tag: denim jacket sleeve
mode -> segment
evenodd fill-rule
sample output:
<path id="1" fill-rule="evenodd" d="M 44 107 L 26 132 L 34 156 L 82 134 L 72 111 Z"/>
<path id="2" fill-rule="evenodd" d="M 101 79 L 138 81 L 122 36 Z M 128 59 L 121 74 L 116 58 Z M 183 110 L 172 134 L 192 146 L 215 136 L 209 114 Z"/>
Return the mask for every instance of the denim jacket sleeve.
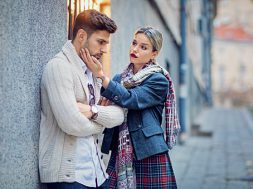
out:
<path id="1" fill-rule="evenodd" d="M 140 110 L 151 107 L 157 105 L 163 104 L 168 91 L 168 81 L 164 75 L 160 73 L 154 73 L 145 80 L 143 81 L 141 85 L 135 87 L 130 89 L 126 89 L 125 87 L 120 84 L 120 76 L 116 75 L 113 80 L 111 80 L 107 88 L 101 90 L 101 95 L 105 97 L 122 107 L 130 109 Z"/>

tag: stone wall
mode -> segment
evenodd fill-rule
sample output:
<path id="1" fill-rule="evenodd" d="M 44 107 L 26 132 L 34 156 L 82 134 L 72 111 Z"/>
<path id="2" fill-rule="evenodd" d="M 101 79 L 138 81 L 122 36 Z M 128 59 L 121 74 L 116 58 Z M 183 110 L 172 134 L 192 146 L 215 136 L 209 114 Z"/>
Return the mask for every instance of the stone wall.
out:
<path id="1" fill-rule="evenodd" d="M 54 1 L 48 0 L 1 0 L 0 5 L 0 100 L 0 187 L 6 189 L 13 189 L 17 188 L 34 189 L 39 188 L 38 167 L 38 149 L 39 133 L 40 111 L 40 83 L 43 67 L 47 62 L 51 58 L 60 50 L 67 38 L 67 1 L 58 0 Z"/>

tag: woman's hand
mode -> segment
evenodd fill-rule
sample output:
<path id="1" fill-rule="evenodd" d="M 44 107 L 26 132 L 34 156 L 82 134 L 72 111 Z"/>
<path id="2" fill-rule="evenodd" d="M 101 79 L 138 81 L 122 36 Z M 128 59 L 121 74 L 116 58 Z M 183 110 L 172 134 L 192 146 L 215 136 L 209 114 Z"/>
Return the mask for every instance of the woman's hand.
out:
<path id="1" fill-rule="evenodd" d="M 95 57 L 91 56 L 87 48 L 83 49 L 81 49 L 80 53 L 81 57 L 86 65 L 89 69 L 94 75 L 96 77 L 104 77 L 104 73 L 102 67 L 102 65 Z"/>
<path id="2" fill-rule="evenodd" d="M 83 104 L 81 103 L 77 103 L 77 105 L 79 109 L 79 110 L 83 115 L 89 119 L 92 117 L 92 114 L 90 105 Z"/>
<path id="3" fill-rule="evenodd" d="M 104 97 L 103 96 L 100 102 L 100 105 L 103 106 L 108 106 L 112 104 L 112 102 L 106 98 Z"/>
<path id="4" fill-rule="evenodd" d="M 103 71 L 102 66 L 102 65 L 95 57 L 91 56 L 87 48 L 83 49 L 81 49 L 80 53 L 81 57 L 86 65 L 93 74 L 95 77 L 103 79 L 102 80 L 102 84 L 105 89 L 108 87 L 110 80 L 107 76 L 106 77 Z"/>

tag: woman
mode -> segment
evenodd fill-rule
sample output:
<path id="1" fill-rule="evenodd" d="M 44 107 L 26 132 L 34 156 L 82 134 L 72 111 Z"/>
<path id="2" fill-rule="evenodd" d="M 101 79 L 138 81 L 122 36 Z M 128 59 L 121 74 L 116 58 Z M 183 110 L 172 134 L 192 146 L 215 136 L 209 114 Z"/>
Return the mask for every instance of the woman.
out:
<path id="1" fill-rule="evenodd" d="M 117 74 L 112 80 L 105 76 L 100 63 L 95 57 L 91 57 L 87 49 L 82 50 L 82 58 L 88 67 L 96 77 L 101 79 L 102 85 L 101 95 L 105 97 L 109 100 L 125 109 L 125 120 L 123 124 L 118 127 L 104 130 L 104 137 L 102 147 L 102 152 L 107 153 L 111 150 L 111 157 L 108 165 L 107 172 L 109 175 L 109 182 L 110 188 L 173 188 L 177 188 L 176 182 L 171 163 L 168 153 L 168 149 L 174 145 L 176 136 L 179 129 L 179 125 L 176 113 L 175 96 L 172 82 L 168 73 L 154 62 L 162 46 L 162 34 L 157 30 L 150 27 L 144 27 L 136 31 L 130 49 L 130 63 L 125 70 L 121 74 Z M 165 107 L 166 113 L 166 140 L 165 142 L 163 129 L 161 128 L 163 108 Z"/>

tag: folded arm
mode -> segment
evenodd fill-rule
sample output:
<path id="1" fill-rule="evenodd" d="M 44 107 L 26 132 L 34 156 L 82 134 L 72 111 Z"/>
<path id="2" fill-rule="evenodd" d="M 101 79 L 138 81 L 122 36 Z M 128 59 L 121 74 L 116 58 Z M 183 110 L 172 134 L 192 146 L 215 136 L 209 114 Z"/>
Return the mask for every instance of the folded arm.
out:
<path id="1" fill-rule="evenodd" d="M 101 105 L 97 105 L 98 111 L 98 115 L 96 119 L 93 120 L 107 128 L 111 128 L 120 125 L 124 120 L 124 112 L 122 108 L 118 106 L 114 105 L 103 106 Z M 90 119 L 92 115 L 91 108 L 90 106 L 85 104 L 79 103 L 77 103 L 79 108 L 79 111 L 85 116 L 89 119 Z"/>
<path id="2" fill-rule="evenodd" d="M 47 91 L 50 105 L 54 115 L 60 128 L 65 132 L 70 135 L 79 136 L 83 136 L 81 137 L 88 136 L 94 134 L 100 133 L 104 128 L 99 124 L 95 122 L 90 120 L 84 116 L 82 114 L 79 110 L 77 105 L 73 88 L 74 84 L 70 66 L 64 63 L 57 59 L 49 63 L 44 70 L 42 82 Z"/>

